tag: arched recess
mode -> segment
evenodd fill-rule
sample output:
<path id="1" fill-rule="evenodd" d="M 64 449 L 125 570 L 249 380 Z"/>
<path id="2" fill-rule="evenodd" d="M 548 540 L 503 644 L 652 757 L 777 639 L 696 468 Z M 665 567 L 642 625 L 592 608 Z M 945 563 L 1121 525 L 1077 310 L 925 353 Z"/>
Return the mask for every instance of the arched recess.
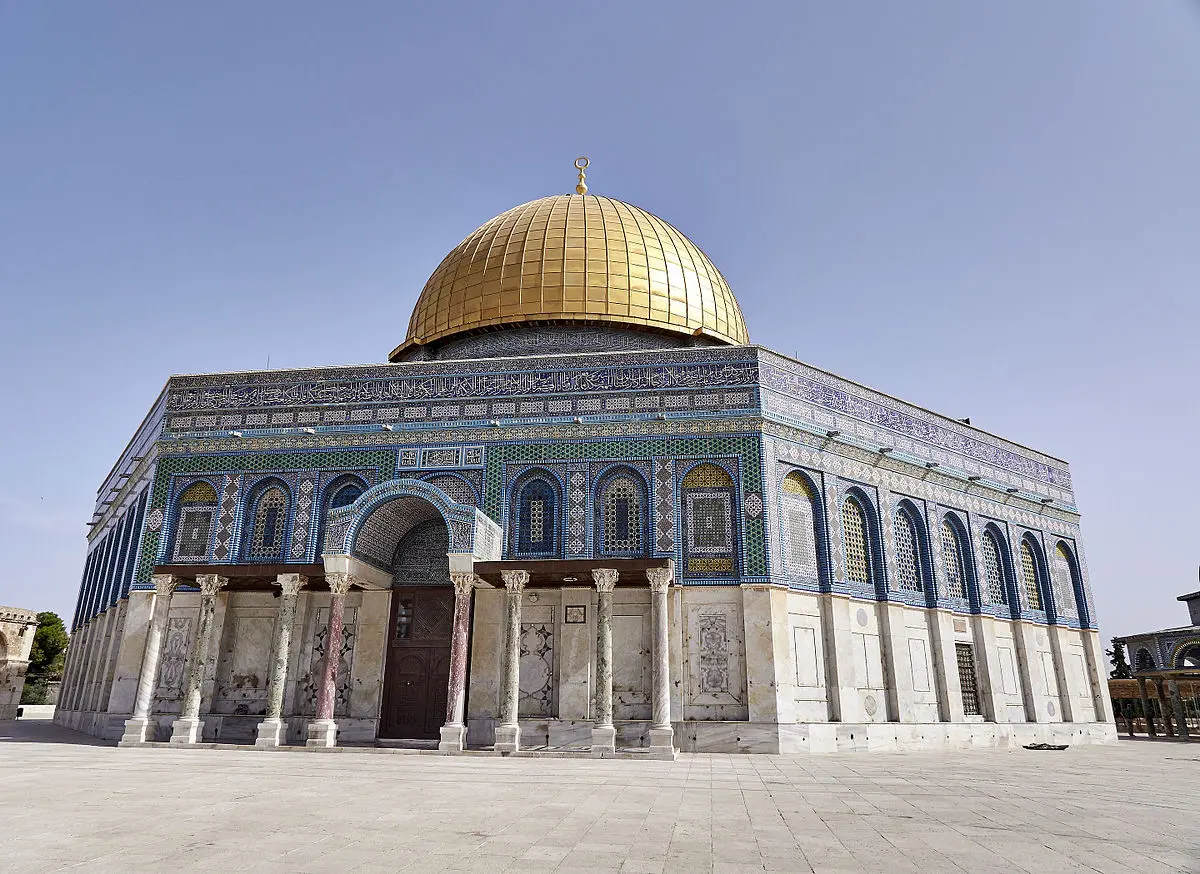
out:
<path id="1" fill-rule="evenodd" d="M 718 578 L 737 576 L 739 531 L 737 527 L 737 515 L 732 511 L 735 504 L 735 482 L 733 476 L 721 465 L 711 462 L 698 462 L 685 471 L 680 484 L 684 538 L 684 571 L 687 576 Z"/>
<path id="2" fill-rule="evenodd" d="M 597 480 L 593 501 L 594 510 L 593 549 L 595 557 L 641 557 L 648 554 L 649 546 L 648 523 L 648 501 L 649 487 L 644 476 L 634 468 L 624 465 L 619 465 L 605 471 Z"/>
<path id="3" fill-rule="evenodd" d="M 317 544 L 318 556 L 323 548 L 328 517 L 331 511 L 353 504 L 368 488 L 367 482 L 358 474 L 349 473 L 336 476 L 322 489 Z"/>
<path id="4" fill-rule="evenodd" d="M 853 588 L 873 591 L 878 598 L 885 599 L 887 584 L 881 542 L 879 518 L 874 505 L 870 498 L 860 487 L 850 487 L 842 498 L 841 513 L 843 548 L 846 571 L 846 582 Z"/>
<path id="5" fill-rule="evenodd" d="M 893 587 L 908 594 L 921 595 L 932 604 L 933 600 L 930 583 L 931 578 L 928 539 L 922 515 L 916 506 L 909 499 L 902 499 L 897 505 L 893 522 L 893 543 L 896 566 L 896 579 Z"/>
<path id="6" fill-rule="evenodd" d="M 3 632 L 0 632 L 0 665 L 7 661 L 8 655 L 8 645 L 7 640 Z"/>
<path id="7" fill-rule="evenodd" d="M 983 567 L 983 579 L 978 587 L 978 595 L 980 603 L 994 607 L 1011 605 L 1014 590 L 1007 547 L 1007 541 L 1003 533 L 995 523 L 988 522 L 984 527 L 981 536 L 981 556 Z"/>
<path id="8" fill-rule="evenodd" d="M 1020 539 L 1021 581 L 1020 601 L 1027 610 L 1048 612 L 1046 563 L 1040 545 L 1032 534 L 1027 533 Z"/>
<path id="9" fill-rule="evenodd" d="M 291 509 L 293 504 L 291 489 L 285 481 L 277 477 L 269 477 L 256 483 L 251 490 L 247 499 L 242 534 L 242 556 L 244 561 L 258 563 L 274 563 L 284 561 L 291 530 Z"/>
<path id="10" fill-rule="evenodd" d="M 469 555 L 476 561 L 495 560 L 500 557 L 501 539 L 499 527 L 477 508 L 455 503 L 445 492 L 426 482 L 413 479 L 396 479 L 371 487 L 348 506 L 331 509 L 328 515 L 323 552 L 325 556 L 348 555 L 390 575 L 398 543 L 416 524 L 441 517 L 448 531 L 449 553 Z"/>
<path id="11" fill-rule="evenodd" d="M 828 582 L 824 570 L 827 566 L 825 527 L 825 519 L 818 486 L 808 474 L 799 470 L 792 470 L 780 481 L 780 527 L 783 567 L 789 577 L 820 584 Z"/>
<path id="12" fill-rule="evenodd" d="M 1134 663 L 1133 668 L 1135 673 L 1146 673 L 1155 671 L 1157 667 L 1153 656 L 1147 648 L 1141 647 L 1136 652 L 1134 656 Z"/>
<path id="13" fill-rule="evenodd" d="M 1176 670 L 1200 670 L 1200 638 L 1191 638 L 1181 642 L 1174 647 L 1171 663 Z"/>
<path id="14" fill-rule="evenodd" d="M 562 529 L 561 520 L 563 503 L 561 482 L 549 471 L 539 467 L 525 472 L 514 481 L 511 488 L 508 513 L 509 553 L 518 557 L 541 558 L 555 558 L 560 556 L 562 549 Z"/>
<path id="15" fill-rule="evenodd" d="M 213 483 L 205 479 L 198 479 L 191 482 L 179 493 L 174 510 L 171 540 L 171 560 L 180 563 L 207 562 L 218 509 L 218 489 Z"/>
<path id="16" fill-rule="evenodd" d="M 946 512 L 939 521 L 939 533 L 945 591 L 944 596 L 966 602 L 974 588 L 971 561 L 967 546 L 969 542 L 965 526 L 956 513 Z"/>
<path id="17" fill-rule="evenodd" d="M 1056 615 L 1072 618 L 1077 618 L 1086 626 L 1088 619 L 1087 605 L 1077 561 L 1071 546 L 1062 540 L 1058 540 L 1054 547 L 1050 570 Z"/>

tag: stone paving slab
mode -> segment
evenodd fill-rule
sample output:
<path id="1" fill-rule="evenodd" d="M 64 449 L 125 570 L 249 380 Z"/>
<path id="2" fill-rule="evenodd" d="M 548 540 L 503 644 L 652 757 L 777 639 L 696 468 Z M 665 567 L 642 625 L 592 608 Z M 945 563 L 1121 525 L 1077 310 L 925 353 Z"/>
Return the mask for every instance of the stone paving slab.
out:
<path id="1" fill-rule="evenodd" d="M 852 753 L 827 756 L 749 756 L 682 754 L 675 762 L 541 758 L 268 754 L 253 750 L 116 748 L 45 722 L 0 723 L 0 871 L 157 871 L 178 870 L 295 872 L 452 871 L 589 872 L 920 872 L 1200 872 L 1200 745 L 1132 741 L 1053 752 Z"/>

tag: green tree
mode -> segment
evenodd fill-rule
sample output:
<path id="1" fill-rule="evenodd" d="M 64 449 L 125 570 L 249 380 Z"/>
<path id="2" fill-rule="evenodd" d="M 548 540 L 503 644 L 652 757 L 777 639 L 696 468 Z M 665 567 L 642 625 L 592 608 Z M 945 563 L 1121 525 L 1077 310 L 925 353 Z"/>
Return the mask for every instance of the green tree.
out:
<path id="1" fill-rule="evenodd" d="M 48 681 L 61 679 L 65 664 L 66 651 L 69 640 L 63 621 L 55 612 L 45 611 L 37 615 L 38 625 L 31 651 L 21 703 L 26 704 L 40 704 L 45 702 Z"/>
<path id="2" fill-rule="evenodd" d="M 1108 658 L 1112 666 L 1110 673 L 1110 679 L 1132 679 L 1132 672 L 1127 660 L 1124 645 L 1115 637 L 1111 639 L 1112 648 L 1104 652 Z"/>

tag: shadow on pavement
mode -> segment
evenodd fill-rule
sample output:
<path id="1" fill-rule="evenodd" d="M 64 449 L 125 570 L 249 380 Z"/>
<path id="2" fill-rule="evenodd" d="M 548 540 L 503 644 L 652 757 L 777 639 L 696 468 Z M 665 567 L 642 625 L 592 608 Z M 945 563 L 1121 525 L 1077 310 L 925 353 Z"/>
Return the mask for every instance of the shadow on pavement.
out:
<path id="1" fill-rule="evenodd" d="M 117 742 L 102 739 L 60 726 L 47 719 L 20 719 L 0 722 L 0 743 L 63 744 L 77 746 L 100 746 L 115 747 Z"/>

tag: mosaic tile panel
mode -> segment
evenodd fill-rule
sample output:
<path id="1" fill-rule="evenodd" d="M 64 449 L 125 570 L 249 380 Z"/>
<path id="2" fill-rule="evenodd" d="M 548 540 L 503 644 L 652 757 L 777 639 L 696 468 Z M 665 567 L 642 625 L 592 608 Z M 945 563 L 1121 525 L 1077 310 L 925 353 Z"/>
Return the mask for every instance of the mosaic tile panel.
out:
<path id="1" fill-rule="evenodd" d="M 654 522 L 655 552 L 660 555 L 673 553 L 675 549 L 675 509 L 674 490 L 675 472 L 673 458 L 655 458 L 653 463 L 654 473 Z"/>

